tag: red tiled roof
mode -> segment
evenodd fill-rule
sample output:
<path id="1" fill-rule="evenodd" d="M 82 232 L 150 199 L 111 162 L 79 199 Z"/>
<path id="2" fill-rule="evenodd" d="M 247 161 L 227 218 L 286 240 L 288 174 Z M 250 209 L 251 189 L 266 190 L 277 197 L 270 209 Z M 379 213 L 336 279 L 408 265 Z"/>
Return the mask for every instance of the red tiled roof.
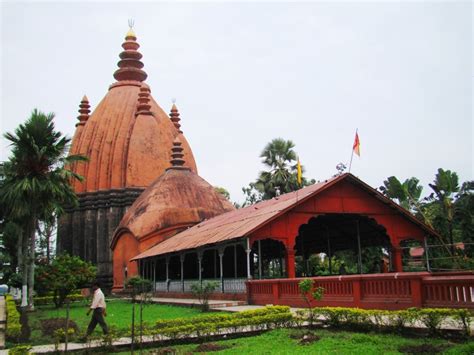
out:
<path id="1" fill-rule="evenodd" d="M 149 257 L 193 249 L 204 246 L 244 237 L 281 215 L 288 210 L 344 179 L 349 178 L 379 199 L 393 208 L 429 233 L 436 235 L 434 231 L 418 220 L 410 213 L 391 200 L 384 196 L 379 192 L 349 173 L 334 177 L 323 182 L 314 184 L 294 192 L 284 194 L 278 197 L 255 204 L 248 207 L 225 213 L 200 223 L 154 246 L 133 258 L 132 261 Z"/>

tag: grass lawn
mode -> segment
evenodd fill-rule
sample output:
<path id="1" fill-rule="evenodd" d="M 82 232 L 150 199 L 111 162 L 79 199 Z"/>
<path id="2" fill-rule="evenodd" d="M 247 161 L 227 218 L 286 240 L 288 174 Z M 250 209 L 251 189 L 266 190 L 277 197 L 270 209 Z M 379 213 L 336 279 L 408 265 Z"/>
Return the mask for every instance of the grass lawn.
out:
<path id="1" fill-rule="evenodd" d="M 277 329 L 257 336 L 237 339 L 232 339 L 199 345 L 193 344 L 174 346 L 149 350 L 144 353 L 165 354 L 177 354 L 202 353 L 209 352 L 223 354 L 365 354 L 390 354 L 413 353 L 434 354 L 438 350 L 445 354 L 474 354 L 474 341 L 463 343 L 453 343 L 447 340 L 434 338 L 405 338 L 397 335 L 324 330 L 306 331 L 291 329 Z M 320 339 L 305 345 L 300 344 L 303 332 L 310 334 L 315 334 Z M 415 352 L 416 348 L 407 349 L 403 346 L 424 346 Z M 228 348 L 218 351 L 219 346 Z M 123 352 L 119 354 L 127 354 L 130 352 Z"/>
<path id="2" fill-rule="evenodd" d="M 143 312 L 144 322 L 152 323 L 159 319 L 169 319 L 193 317 L 211 313 L 203 313 L 197 308 L 184 307 L 153 304 L 144 305 Z M 54 343 L 53 339 L 42 336 L 40 325 L 40 321 L 44 319 L 53 318 L 66 317 L 66 308 L 56 309 L 52 306 L 38 306 L 35 312 L 29 313 L 29 324 L 32 330 L 30 343 L 35 345 L 40 344 Z M 120 330 L 128 330 L 131 324 L 132 310 L 132 303 L 123 300 L 113 299 L 107 301 L 107 317 L 104 318 L 109 327 L 113 326 Z M 72 303 L 70 309 L 70 319 L 74 321 L 78 325 L 80 332 L 85 332 L 92 316 L 86 314 L 89 304 L 83 303 Z M 139 310 L 139 305 L 136 303 L 136 322 L 138 322 Z M 94 333 L 98 335 L 102 333 L 100 326 L 97 326 Z"/>

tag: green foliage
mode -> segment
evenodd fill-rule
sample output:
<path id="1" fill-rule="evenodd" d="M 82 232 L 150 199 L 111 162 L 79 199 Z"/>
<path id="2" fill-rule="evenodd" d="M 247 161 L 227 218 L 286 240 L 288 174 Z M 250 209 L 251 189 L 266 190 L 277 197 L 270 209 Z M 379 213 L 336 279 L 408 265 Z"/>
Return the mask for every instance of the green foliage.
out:
<path id="1" fill-rule="evenodd" d="M 473 317 L 467 309 L 420 308 L 412 308 L 405 310 L 390 311 L 388 310 L 368 310 L 356 308 L 336 307 L 318 307 L 312 309 L 313 315 L 319 315 L 324 317 L 327 324 L 333 327 L 347 327 L 351 329 L 379 329 L 383 327 L 387 327 L 392 328 L 395 332 L 400 332 L 418 322 L 422 323 L 428 330 L 430 334 L 434 335 L 439 334 L 440 328 L 442 324 L 449 323 L 460 329 L 463 335 L 467 337 L 470 333 L 470 325 Z"/>
<path id="2" fill-rule="evenodd" d="M 152 289 L 152 283 L 150 280 L 142 278 L 139 276 L 135 276 L 126 280 L 125 285 L 126 288 L 132 292 L 133 299 L 134 298 L 138 295 L 138 294 L 150 292 Z"/>
<path id="3" fill-rule="evenodd" d="M 474 265 L 474 243 L 474 181 L 468 181 L 459 186 L 459 178 L 456 172 L 439 168 L 434 180 L 429 186 L 433 192 L 427 197 L 420 200 L 422 187 L 418 185 L 419 179 L 411 178 L 402 183 L 395 177 L 389 177 L 380 189 L 386 196 L 397 201 L 401 206 L 407 209 L 426 224 L 436 230 L 441 237 L 436 236 L 430 237 L 429 244 L 441 246 L 429 248 L 430 263 L 432 270 L 472 269 Z M 465 243 L 464 252 L 453 244 L 461 241 Z"/>
<path id="4" fill-rule="evenodd" d="M 302 279 L 298 284 L 299 290 L 301 295 L 305 301 L 308 307 L 308 318 L 309 326 L 312 327 L 314 320 L 314 315 L 313 311 L 311 307 L 311 301 L 309 297 L 310 292 L 315 300 L 319 301 L 322 299 L 324 292 L 324 288 L 320 287 L 313 289 L 313 281 L 310 279 Z"/>
<path id="5" fill-rule="evenodd" d="M 35 305 L 40 306 L 52 304 L 54 304 L 54 295 L 52 295 L 48 296 L 34 297 L 34 299 Z M 85 302 L 88 298 L 80 294 L 70 294 L 66 297 L 65 301 L 72 302 Z"/>
<path id="6" fill-rule="evenodd" d="M 220 193 L 226 200 L 230 201 L 230 194 L 227 189 L 226 189 L 223 187 L 215 186 L 214 188 L 216 192 Z"/>
<path id="7" fill-rule="evenodd" d="M 407 179 L 402 183 L 394 176 L 390 176 L 387 180 L 384 181 L 384 185 L 380 187 L 381 192 L 389 198 L 397 200 L 398 204 L 407 210 L 415 213 L 418 210 L 420 202 L 419 201 L 423 188 L 423 187 L 419 185 L 419 179 L 414 177 Z"/>
<path id="8" fill-rule="evenodd" d="M 76 256 L 70 256 L 65 254 L 57 257 L 53 260 L 51 264 L 42 264 L 38 266 L 36 273 L 36 286 L 45 290 L 53 292 L 53 301 L 56 307 L 61 307 L 69 294 L 79 288 L 87 287 L 96 277 L 96 268 L 90 263 L 83 260 Z"/>
<path id="9" fill-rule="evenodd" d="M 30 349 L 31 351 L 32 347 L 31 345 L 19 345 L 9 349 L 8 352 L 9 355 L 27 355 L 31 354 Z"/>
<path id="10" fill-rule="evenodd" d="M 288 307 L 284 306 L 268 306 L 262 309 L 246 311 L 230 314 L 220 314 L 188 319 L 161 320 L 156 322 L 154 327 L 149 332 L 155 335 L 163 335 L 175 339 L 196 335 L 200 337 L 212 334 L 218 334 L 224 330 L 229 331 L 236 332 L 243 327 L 248 327 L 254 330 L 259 330 L 270 329 L 287 325 L 293 322 L 293 317 Z"/>
<path id="11" fill-rule="evenodd" d="M 70 139 L 63 136 L 61 132 L 56 131 L 53 120 L 54 114 L 45 114 L 35 109 L 28 120 L 16 128 L 14 133 L 7 133 L 3 135 L 11 144 L 12 148 L 10 158 L 4 165 L 5 178 L 0 187 L 0 203 L 6 212 L 5 219 L 21 224 L 23 230 L 18 244 L 20 245 L 22 260 L 19 262 L 23 276 L 22 285 L 28 285 L 28 304 L 33 309 L 33 294 L 35 263 L 36 233 L 38 221 L 51 220 L 53 214 L 57 216 L 63 212 L 66 205 L 77 205 L 78 201 L 70 182 L 75 179 L 82 181 L 82 177 L 68 170 L 66 166 L 74 162 L 87 160 L 85 157 L 72 155 L 67 156 Z"/>
<path id="12" fill-rule="evenodd" d="M 6 295 L 6 311 L 7 315 L 6 320 L 6 338 L 13 341 L 17 341 L 21 334 L 20 314 L 17 309 L 16 305 L 11 295 Z"/>
<path id="13" fill-rule="evenodd" d="M 216 281 L 205 281 L 201 283 L 198 282 L 191 284 L 191 293 L 200 301 L 202 311 L 205 312 L 209 311 L 209 299 L 211 294 L 219 287 L 219 283 Z"/>

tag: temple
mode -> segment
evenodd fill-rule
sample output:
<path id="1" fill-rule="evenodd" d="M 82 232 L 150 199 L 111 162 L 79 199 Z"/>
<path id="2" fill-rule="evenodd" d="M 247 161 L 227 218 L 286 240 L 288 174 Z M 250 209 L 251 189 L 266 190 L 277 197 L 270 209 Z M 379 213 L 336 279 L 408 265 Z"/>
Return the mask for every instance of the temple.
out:
<path id="1" fill-rule="evenodd" d="M 172 119 L 168 116 L 152 97 L 150 88 L 144 82 L 147 77 L 135 33 L 132 29 L 126 35 L 117 69 L 114 74 L 116 82 L 111 85 L 106 95 L 90 115 L 90 102 L 85 95 L 81 100 L 78 121 L 72 143 L 70 154 L 81 154 L 88 157 L 89 162 L 75 164 L 71 170 L 85 178 L 83 182 L 74 182 L 74 189 L 79 198 L 79 207 L 70 209 L 59 219 L 57 249 L 58 253 L 65 252 L 76 255 L 97 265 L 99 278 L 106 285 L 112 286 L 112 253 L 109 247 L 115 230 L 127 209 L 153 181 L 171 167 L 169 152 L 173 146 L 173 141 L 178 137 L 182 145 L 186 160 L 185 166 L 193 172 L 197 171 L 192 151 L 180 128 L 178 111 L 174 104 L 172 110 Z"/>
<path id="2" fill-rule="evenodd" d="M 410 213 L 350 173 L 337 175 L 325 181 L 238 210 L 198 174 L 192 151 L 181 129 L 180 114 L 174 103 L 168 116 L 151 96 L 134 32 L 130 30 L 126 36 L 115 77 L 116 81 L 91 115 L 87 96 L 80 101 L 78 121 L 70 154 L 82 154 L 90 158 L 86 164 L 78 163 L 72 167 L 73 171 L 85 177 L 85 181 L 73 183 L 80 202 L 78 207 L 69 209 L 59 222 L 58 237 L 58 251 L 72 253 L 97 265 L 100 279 L 117 292 L 124 290 L 126 279 L 138 274 L 152 281 L 156 295 L 170 297 L 190 297 L 191 285 L 212 280 L 220 286 L 213 298 L 240 300 L 253 304 L 284 304 L 294 306 L 306 306 L 298 291 L 299 277 L 310 277 L 325 290 L 323 299 L 318 305 L 392 309 L 429 306 L 474 308 L 474 277 L 472 273 L 431 274 L 427 247 L 427 237 L 439 237 L 434 230 L 422 223 Z M 416 241 L 419 247 L 418 273 L 412 271 L 404 258 L 406 241 Z M 316 255 L 328 264 L 328 276 L 316 276 L 309 267 L 309 259 Z M 353 258 L 353 265 L 333 264 L 334 254 L 349 253 Z M 367 257 L 376 250 L 377 257 Z"/>

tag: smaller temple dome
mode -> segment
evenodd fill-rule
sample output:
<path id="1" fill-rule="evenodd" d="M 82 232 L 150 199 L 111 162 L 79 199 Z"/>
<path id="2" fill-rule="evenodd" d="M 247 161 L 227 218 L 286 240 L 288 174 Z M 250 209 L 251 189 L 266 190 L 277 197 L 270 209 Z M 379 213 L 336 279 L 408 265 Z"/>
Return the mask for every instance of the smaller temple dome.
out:
<path id="1" fill-rule="evenodd" d="M 125 230 L 130 231 L 137 240 L 160 235 L 172 235 L 188 227 L 210 218 L 235 209 L 233 205 L 211 185 L 187 167 L 183 166 L 185 161 L 181 142 L 177 137 L 173 143 L 171 158 L 172 165 L 142 193 L 125 214 L 116 231 L 112 245 L 114 249 L 116 238 Z"/>

